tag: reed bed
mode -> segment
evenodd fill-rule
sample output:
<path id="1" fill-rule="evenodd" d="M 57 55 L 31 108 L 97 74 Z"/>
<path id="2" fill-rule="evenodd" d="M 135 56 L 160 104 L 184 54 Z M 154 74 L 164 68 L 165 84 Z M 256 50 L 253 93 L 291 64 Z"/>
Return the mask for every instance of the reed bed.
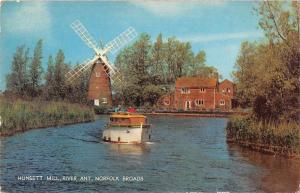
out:
<path id="1" fill-rule="evenodd" d="M 231 141 L 241 143 L 251 147 L 251 145 L 253 149 L 261 149 L 268 152 L 276 154 L 292 155 L 293 154 L 300 154 L 300 124 L 296 122 L 283 122 L 279 123 L 258 121 L 250 116 L 234 116 L 229 121 L 226 129 L 228 141 Z"/>
<path id="2" fill-rule="evenodd" d="M 51 101 L 25 101 L 21 99 L 13 100 L 6 99 L 2 96 L 0 99 L 0 113 L 2 125 L 0 127 L 0 135 L 11 135 L 19 131 L 25 131 L 30 129 L 61 125 L 74 123 L 85 122 L 94 120 L 94 112 L 92 108 L 83 105 L 77 104 L 73 104 L 62 101 L 63 102 Z"/>

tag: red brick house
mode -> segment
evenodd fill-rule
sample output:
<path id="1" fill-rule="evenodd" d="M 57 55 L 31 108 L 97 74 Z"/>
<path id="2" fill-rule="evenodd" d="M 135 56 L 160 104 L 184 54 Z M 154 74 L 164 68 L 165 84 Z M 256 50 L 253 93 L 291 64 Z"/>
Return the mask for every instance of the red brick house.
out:
<path id="1" fill-rule="evenodd" d="M 220 82 L 215 78 L 188 77 L 187 77 L 182 77 L 177 79 L 175 83 L 175 90 L 171 93 L 162 97 L 159 101 L 159 106 L 166 109 L 185 110 L 214 110 L 218 109 L 223 110 L 230 110 L 232 107 L 232 101 L 234 94 L 233 83 L 227 79 L 221 82 Z"/>

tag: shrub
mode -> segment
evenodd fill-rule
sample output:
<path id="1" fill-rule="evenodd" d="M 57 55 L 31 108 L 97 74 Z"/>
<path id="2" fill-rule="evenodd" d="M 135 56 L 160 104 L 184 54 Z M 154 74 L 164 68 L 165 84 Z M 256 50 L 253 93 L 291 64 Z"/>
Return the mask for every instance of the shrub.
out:
<path id="1" fill-rule="evenodd" d="M 0 99 L 0 115 L 2 119 L 2 124 L 0 128 L 0 133 L 5 133 L 7 132 L 12 133 L 16 131 L 22 131 L 34 128 L 53 126 L 60 124 L 68 124 L 72 123 L 90 121 L 94 119 L 94 114 L 93 110 L 89 107 L 83 105 L 67 103 L 68 102 L 38 101 L 31 102 L 18 99 L 15 101 L 11 101 L 2 97 Z"/>
<path id="2" fill-rule="evenodd" d="M 300 153 L 300 127 L 299 123 L 295 122 L 283 122 L 279 123 L 273 122 L 264 122 L 257 119 L 251 116 L 241 117 L 243 116 L 235 116 L 230 119 L 226 127 L 227 137 L 237 141 L 250 142 L 272 146 L 278 146 L 292 150 L 294 152 Z"/>

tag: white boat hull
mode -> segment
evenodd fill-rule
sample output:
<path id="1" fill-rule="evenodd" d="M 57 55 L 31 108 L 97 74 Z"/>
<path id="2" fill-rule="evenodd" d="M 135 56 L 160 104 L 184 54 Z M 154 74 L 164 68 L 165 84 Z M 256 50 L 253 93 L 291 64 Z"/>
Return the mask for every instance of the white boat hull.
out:
<path id="1" fill-rule="evenodd" d="M 149 126 L 138 126 L 136 127 L 112 127 L 108 128 L 103 131 L 103 137 L 102 135 L 103 140 L 107 142 L 118 143 L 137 144 L 144 143 L 150 141 L 151 137 L 151 130 Z"/>

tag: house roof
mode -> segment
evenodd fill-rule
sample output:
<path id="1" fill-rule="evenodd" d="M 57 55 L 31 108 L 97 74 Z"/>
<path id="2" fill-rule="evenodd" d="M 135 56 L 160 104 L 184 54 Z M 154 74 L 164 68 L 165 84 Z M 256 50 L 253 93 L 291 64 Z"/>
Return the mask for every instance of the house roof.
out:
<path id="1" fill-rule="evenodd" d="M 227 79 L 226 79 L 221 82 L 219 83 L 221 84 L 227 82 L 233 84 L 233 82 Z"/>
<path id="2" fill-rule="evenodd" d="M 214 88 L 217 86 L 218 80 L 216 78 L 212 78 L 194 77 L 181 77 L 176 80 L 175 85 L 177 87 L 181 87 L 198 88 Z"/>

